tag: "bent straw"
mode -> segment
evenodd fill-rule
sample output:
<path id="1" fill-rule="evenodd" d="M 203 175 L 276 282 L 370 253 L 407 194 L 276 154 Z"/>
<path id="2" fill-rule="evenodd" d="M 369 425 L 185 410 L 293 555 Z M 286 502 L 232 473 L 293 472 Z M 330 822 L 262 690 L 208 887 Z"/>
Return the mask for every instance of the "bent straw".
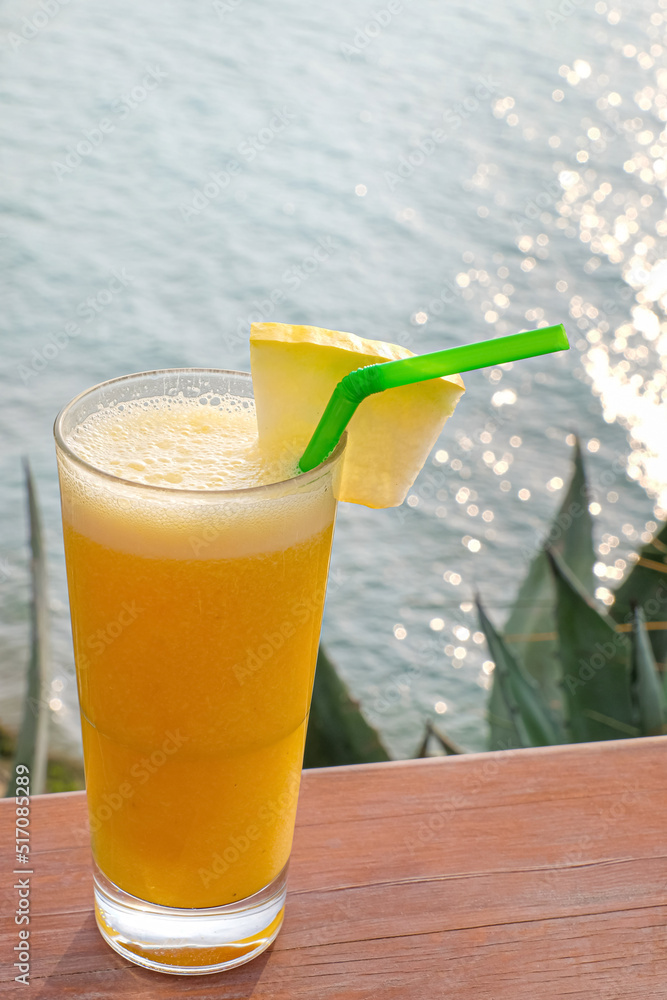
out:
<path id="1" fill-rule="evenodd" d="M 298 465 L 300 472 L 306 472 L 323 462 L 333 450 L 360 402 L 369 395 L 394 387 L 568 349 L 569 345 L 563 324 L 403 359 L 369 365 L 349 373 L 337 385 Z"/>

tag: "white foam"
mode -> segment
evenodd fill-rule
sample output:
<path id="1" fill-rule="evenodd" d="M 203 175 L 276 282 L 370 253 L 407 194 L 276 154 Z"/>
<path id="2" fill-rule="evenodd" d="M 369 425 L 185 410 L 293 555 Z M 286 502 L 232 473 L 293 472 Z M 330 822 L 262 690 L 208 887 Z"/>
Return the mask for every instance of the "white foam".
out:
<path id="1" fill-rule="evenodd" d="M 280 454 L 270 456 L 261 452 L 258 443 L 254 401 L 238 397 L 210 395 L 194 398 L 183 397 L 157 397 L 126 402 L 93 413 L 75 429 L 70 440 L 70 447 L 80 458 L 102 471 L 133 482 L 176 489 L 214 490 L 242 488 L 283 481 L 295 475 L 297 456 L 283 449 Z"/>
<path id="2" fill-rule="evenodd" d="M 285 448 L 270 457 L 259 451 L 254 403 L 238 397 L 218 397 L 211 395 L 205 405 L 188 397 L 161 397 L 118 404 L 92 413 L 67 440 L 72 452 L 95 469 L 118 477 L 111 481 L 59 454 L 63 521 L 74 530 L 107 547 L 153 558 L 202 559 L 229 558 L 279 550 L 307 542 L 332 525 L 335 509 L 334 492 L 329 473 L 300 476 L 294 481 L 297 455 Z M 219 492 L 273 484 L 267 492 L 249 489 L 242 493 Z"/>

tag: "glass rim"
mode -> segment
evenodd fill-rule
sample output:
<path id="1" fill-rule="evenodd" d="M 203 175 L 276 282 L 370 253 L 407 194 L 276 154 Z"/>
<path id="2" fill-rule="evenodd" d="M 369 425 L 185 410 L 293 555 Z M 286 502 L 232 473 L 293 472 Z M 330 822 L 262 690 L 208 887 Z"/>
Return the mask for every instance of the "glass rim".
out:
<path id="1" fill-rule="evenodd" d="M 127 487 L 150 491 L 158 495 L 170 495 L 175 498 L 195 498 L 199 499 L 215 497 L 229 499 L 250 495 L 258 496 L 296 483 L 305 484 L 314 480 L 339 458 L 347 442 L 347 432 L 343 433 L 339 442 L 325 460 L 313 469 L 279 481 L 259 485 L 226 489 L 185 489 L 177 487 L 143 483 L 121 477 L 98 468 L 76 453 L 65 440 L 62 427 L 65 418 L 79 402 L 97 390 L 116 384 L 151 376 L 168 375 L 177 373 L 240 376 L 246 377 L 252 381 L 252 373 L 236 370 L 195 367 L 181 368 L 177 367 L 131 373 L 98 383 L 80 392 L 61 408 L 54 421 L 53 432 L 57 447 L 69 460 L 87 472 L 111 482 Z"/>

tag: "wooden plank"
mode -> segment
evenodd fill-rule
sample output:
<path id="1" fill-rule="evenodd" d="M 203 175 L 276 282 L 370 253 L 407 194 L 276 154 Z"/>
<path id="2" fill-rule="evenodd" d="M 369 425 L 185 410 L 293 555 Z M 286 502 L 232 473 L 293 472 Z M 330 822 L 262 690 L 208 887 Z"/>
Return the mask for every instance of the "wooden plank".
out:
<path id="1" fill-rule="evenodd" d="M 561 997 L 603 1000 L 667 997 L 667 737 L 305 772 L 294 846 L 287 917 L 279 938 L 267 954 L 237 970 L 203 979 L 159 976 L 127 963 L 106 946 L 95 929 L 83 793 L 36 797 L 32 800 L 31 987 L 47 999 L 127 997 L 249 997 L 265 1000 L 313 998 L 404 998 L 454 996 L 463 1000 L 538 1000 Z M 14 868 L 13 801 L 0 802 L 0 857 L 5 875 L 0 893 L 3 914 L 13 914 L 17 899 L 10 873 Z M 1 996 L 20 995 L 9 960 L 19 930 L 9 918 L 0 930 Z"/>

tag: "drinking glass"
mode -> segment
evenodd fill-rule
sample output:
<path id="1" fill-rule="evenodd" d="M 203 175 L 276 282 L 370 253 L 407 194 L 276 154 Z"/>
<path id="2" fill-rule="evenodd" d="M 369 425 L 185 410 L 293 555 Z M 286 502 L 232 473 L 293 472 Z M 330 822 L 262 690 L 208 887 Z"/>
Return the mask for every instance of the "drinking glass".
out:
<path id="1" fill-rule="evenodd" d="M 214 973 L 253 959 L 275 939 L 283 920 L 286 882 L 336 509 L 335 488 L 345 442 L 317 469 L 279 483 L 238 489 L 182 489 L 176 485 L 145 485 L 110 473 L 77 453 L 77 428 L 93 415 L 112 407 L 116 433 L 122 433 L 127 410 L 192 400 L 209 407 L 253 407 L 250 374 L 218 370 L 182 369 L 135 374 L 100 384 L 77 396 L 60 412 L 55 425 L 65 546 L 94 868 L 95 914 L 102 936 L 122 956 L 149 969 L 180 974 Z"/>

